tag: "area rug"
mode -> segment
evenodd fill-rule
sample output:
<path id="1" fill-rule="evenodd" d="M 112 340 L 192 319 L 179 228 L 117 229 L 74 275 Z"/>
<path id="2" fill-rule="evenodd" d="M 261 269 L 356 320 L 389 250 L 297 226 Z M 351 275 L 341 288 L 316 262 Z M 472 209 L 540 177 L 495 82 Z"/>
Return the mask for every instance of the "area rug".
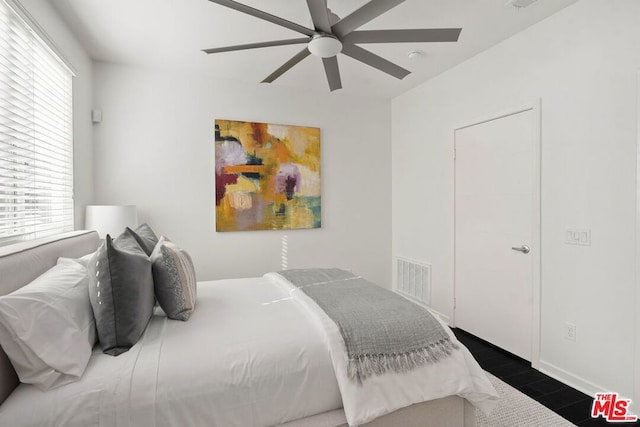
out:
<path id="1" fill-rule="evenodd" d="M 487 372 L 487 376 L 501 397 L 498 404 L 489 416 L 485 416 L 481 411 L 477 411 L 476 420 L 477 427 L 571 427 L 575 425 L 555 413 L 529 397 Z"/>

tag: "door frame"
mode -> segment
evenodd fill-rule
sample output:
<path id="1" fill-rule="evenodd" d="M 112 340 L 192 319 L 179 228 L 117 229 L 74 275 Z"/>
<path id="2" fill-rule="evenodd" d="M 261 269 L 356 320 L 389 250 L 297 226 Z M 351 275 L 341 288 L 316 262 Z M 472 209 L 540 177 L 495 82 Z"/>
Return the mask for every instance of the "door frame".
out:
<path id="1" fill-rule="evenodd" d="M 532 111 L 534 145 L 533 150 L 533 175 L 532 180 L 533 184 L 532 217 L 532 239 L 531 246 L 536 249 L 531 252 L 532 272 L 532 281 L 531 358 L 532 367 L 538 370 L 540 358 L 541 303 L 541 99 L 536 99 L 496 113 L 490 114 L 454 127 L 453 131 L 454 163 L 454 190 L 453 205 L 454 211 L 453 260 L 453 309 L 452 324 L 456 326 L 456 250 L 455 246 L 456 226 L 455 220 L 456 206 L 456 171 L 457 163 L 455 158 L 456 142 L 456 131 L 496 120 L 528 111 Z"/>
<path id="2" fill-rule="evenodd" d="M 635 283 L 633 295 L 635 309 L 634 336 L 635 334 L 634 357 L 635 362 L 634 371 L 634 389 L 632 398 L 634 402 L 634 414 L 640 412 L 640 316 L 640 69 L 637 69 L 637 123 L 636 136 L 637 140 L 636 153 L 636 221 L 635 250 L 636 254 L 635 279 Z"/>

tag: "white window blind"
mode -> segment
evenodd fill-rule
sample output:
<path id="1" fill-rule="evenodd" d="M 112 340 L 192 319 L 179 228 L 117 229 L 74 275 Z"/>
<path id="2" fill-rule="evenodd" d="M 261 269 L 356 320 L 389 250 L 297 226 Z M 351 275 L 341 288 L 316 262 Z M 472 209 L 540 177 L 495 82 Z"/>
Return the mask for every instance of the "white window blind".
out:
<path id="1" fill-rule="evenodd" d="M 73 154 L 72 131 L 72 74 L 49 48 L 7 4 L 4 0 L 0 0 L 0 245 L 52 235 L 73 229 Z"/>

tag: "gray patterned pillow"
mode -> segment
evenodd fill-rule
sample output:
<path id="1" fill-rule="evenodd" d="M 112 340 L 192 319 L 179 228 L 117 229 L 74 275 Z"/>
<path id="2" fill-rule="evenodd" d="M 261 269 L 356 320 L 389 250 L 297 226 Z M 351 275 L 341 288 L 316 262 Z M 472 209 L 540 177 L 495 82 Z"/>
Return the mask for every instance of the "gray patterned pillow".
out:
<path id="1" fill-rule="evenodd" d="M 163 236 L 162 236 L 151 255 L 155 294 L 160 305 L 170 319 L 187 321 L 195 308 L 197 292 L 197 285 L 194 266 L 188 253 Z"/>
<path id="2" fill-rule="evenodd" d="M 149 258 L 140 247 L 133 236 L 124 233 L 114 241 L 107 235 L 104 242 L 93 256 L 88 265 L 89 283 L 89 295 L 94 314 L 99 339 L 104 353 L 116 356 L 127 351 L 138 341 L 153 313 L 154 301 L 153 275 Z"/>

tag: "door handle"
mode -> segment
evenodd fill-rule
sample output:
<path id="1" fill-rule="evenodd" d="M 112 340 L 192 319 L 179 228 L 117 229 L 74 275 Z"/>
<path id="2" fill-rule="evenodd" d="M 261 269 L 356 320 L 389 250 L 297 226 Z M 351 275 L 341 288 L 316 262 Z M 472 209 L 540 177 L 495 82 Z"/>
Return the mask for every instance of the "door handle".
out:
<path id="1" fill-rule="evenodd" d="M 524 245 L 520 247 L 513 247 L 511 248 L 512 250 L 521 252 L 525 254 L 528 254 L 530 251 L 530 247 L 526 245 Z"/>

